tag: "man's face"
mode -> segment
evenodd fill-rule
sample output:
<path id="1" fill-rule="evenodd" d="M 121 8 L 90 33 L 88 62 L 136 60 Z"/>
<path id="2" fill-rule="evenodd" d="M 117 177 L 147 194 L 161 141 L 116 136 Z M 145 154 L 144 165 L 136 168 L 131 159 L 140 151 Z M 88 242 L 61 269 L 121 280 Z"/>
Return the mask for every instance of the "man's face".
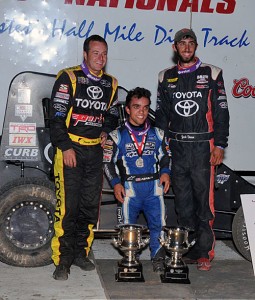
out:
<path id="1" fill-rule="evenodd" d="M 101 70 L 105 67 L 107 60 L 107 46 L 102 42 L 94 41 L 90 41 L 89 45 L 89 49 L 88 53 L 84 52 L 84 57 L 87 67 L 88 65 L 89 70 L 93 73 L 97 75 L 100 74 Z"/>
<path id="2" fill-rule="evenodd" d="M 148 116 L 150 105 L 149 99 L 145 97 L 138 98 L 134 97 L 131 100 L 129 107 L 126 107 L 126 111 L 129 115 L 129 121 L 132 125 L 137 126 L 143 125 L 145 121 Z"/>
<path id="3" fill-rule="evenodd" d="M 193 38 L 186 38 L 184 39 L 183 39 L 175 45 L 173 45 L 173 49 L 177 54 L 180 61 L 180 62 L 185 63 L 193 63 L 195 55 L 195 50 L 196 52 L 197 45 Z"/>

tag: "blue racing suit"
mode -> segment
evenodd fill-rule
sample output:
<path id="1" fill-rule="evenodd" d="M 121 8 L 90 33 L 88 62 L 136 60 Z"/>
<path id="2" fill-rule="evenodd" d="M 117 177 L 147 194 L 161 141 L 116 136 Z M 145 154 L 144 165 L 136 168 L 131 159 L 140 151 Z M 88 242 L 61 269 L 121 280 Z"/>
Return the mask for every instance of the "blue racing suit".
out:
<path id="1" fill-rule="evenodd" d="M 159 186 L 159 176 L 164 173 L 170 174 L 170 152 L 164 136 L 164 132 L 160 129 L 152 126 L 147 133 L 142 156 L 143 163 L 142 166 L 137 165 L 137 161 L 139 157 L 127 127 L 123 126 L 113 131 L 109 135 L 104 148 L 104 167 L 105 173 L 112 187 L 119 183 L 123 184 L 125 188 L 125 193 L 124 202 L 121 208 L 121 216 L 117 215 L 119 223 L 130 224 L 136 224 L 140 211 L 144 213 L 150 233 L 150 244 L 151 256 L 153 259 L 160 247 L 159 238 L 166 219 L 163 191 L 163 186 Z M 138 143 L 142 141 L 142 137 L 137 134 L 136 137 Z M 143 129 L 143 127 L 135 127 L 136 132 Z M 129 126 L 134 127 L 129 122 Z"/>

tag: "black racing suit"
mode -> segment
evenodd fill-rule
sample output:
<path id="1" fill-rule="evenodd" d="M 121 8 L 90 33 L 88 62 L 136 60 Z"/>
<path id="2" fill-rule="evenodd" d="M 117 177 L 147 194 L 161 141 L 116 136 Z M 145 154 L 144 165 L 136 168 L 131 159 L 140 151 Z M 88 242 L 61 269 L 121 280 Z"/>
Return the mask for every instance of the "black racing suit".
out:
<path id="1" fill-rule="evenodd" d="M 226 148 L 229 132 L 229 116 L 226 93 L 221 69 L 211 65 L 202 63 L 197 60 L 197 69 L 187 69 L 187 72 L 180 72 L 177 66 L 159 72 L 158 95 L 156 113 L 156 126 L 161 128 L 168 132 L 170 140 L 170 148 L 172 152 L 172 184 L 175 197 L 175 205 L 178 217 L 179 226 L 188 227 L 195 231 L 197 242 L 188 255 L 194 259 L 203 258 L 213 259 L 214 255 L 214 246 L 215 240 L 212 228 L 214 217 L 214 176 L 215 168 L 210 165 L 210 153 L 214 146 Z"/>
<path id="2" fill-rule="evenodd" d="M 103 177 L 102 168 L 103 149 L 100 144 L 100 135 L 102 131 L 108 133 L 116 128 L 118 120 L 118 111 L 115 105 L 117 104 L 117 80 L 104 72 L 100 81 L 93 81 L 85 75 L 80 66 L 77 66 L 60 71 L 55 82 L 52 93 L 50 109 L 50 126 L 51 140 L 55 149 L 54 164 L 54 172 L 57 202 L 56 206 L 54 227 L 55 234 L 52 240 L 52 258 L 55 265 L 63 264 L 69 267 L 74 258 L 84 253 L 88 256 L 93 239 L 93 226 L 97 223 L 98 217 Z M 72 148 L 75 151 L 77 163 L 76 168 L 71 168 L 63 164 L 63 153 L 61 152 Z"/>

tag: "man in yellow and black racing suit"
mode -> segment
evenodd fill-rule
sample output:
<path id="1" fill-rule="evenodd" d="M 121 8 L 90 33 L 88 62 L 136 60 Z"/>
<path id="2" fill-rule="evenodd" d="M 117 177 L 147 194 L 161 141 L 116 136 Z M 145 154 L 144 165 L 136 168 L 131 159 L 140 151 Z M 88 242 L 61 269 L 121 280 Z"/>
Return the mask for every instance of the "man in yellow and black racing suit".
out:
<path id="1" fill-rule="evenodd" d="M 94 236 L 92 227 L 97 224 L 102 186 L 103 173 L 102 169 L 103 147 L 109 132 L 116 128 L 118 120 L 117 99 L 117 79 L 103 71 L 107 58 L 108 47 L 106 42 L 101 36 L 93 35 L 85 40 L 83 49 L 84 60 L 81 65 L 62 70 L 58 74 L 53 88 L 50 109 L 50 128 L 51 140 L 55 150 L 54 163 L 54 175 L 57 201 L 55 213 L 55 221 L 54 226 L 55 234 L 52 240 L 52 258 L 56 268 L 53 274 L 55 280 L 67 280 L 71 264 L 77 265 L 84 270 L 91 270 L 95 268 L 94 264 L 89 260 L 88 256 Z"/>

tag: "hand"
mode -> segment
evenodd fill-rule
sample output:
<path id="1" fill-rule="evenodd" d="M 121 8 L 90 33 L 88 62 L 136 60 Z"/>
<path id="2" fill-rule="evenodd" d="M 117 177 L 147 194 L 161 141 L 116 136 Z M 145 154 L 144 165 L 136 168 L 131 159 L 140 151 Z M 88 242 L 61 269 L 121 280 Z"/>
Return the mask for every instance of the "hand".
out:
<path id="1" fill-rule="evenodd" d="M 224 154 L 224 149 L 218 148 L 220 147 L 215 146 L 211 152 L 210 158 L 210 162 L 212 166 L 215 166 L 221 164 L 223 162 Z"/>
<path id="2" fill-rule="evenodd" d="M 100 136 L 101 140 L 100 145 L 101 143 L 101 147 L 103 148 L 106 142 L 108 134 L 104 132 L 101 132 Z"/>
<path id="3" fill-rule="evenodd" d="M 164 185 L 164 193 L 167 193 L 170 187 L 170 177 L 167 173 L 163 173 L 160 177 L 160 181 L 159 183 L 160 185 Z"/>
<path id="4" fill-rule="evenodd" d="M 114 188 L 114 194 L 116 198 L 119 202 L 124 203 L 124 198 L 123 198 L 125 195 L 125 190 L 122 184 L 119 183 L 115 185 Z"/>
<path id="5" fill-rule="evenodd" d="M 76 167 L 77 162 L 76 161 L 76 154 L 75 152 L 72 148 L 64 151 L 63 152 L 63 161 L 65 166 L 72 167 L 70 168 Z"/>

